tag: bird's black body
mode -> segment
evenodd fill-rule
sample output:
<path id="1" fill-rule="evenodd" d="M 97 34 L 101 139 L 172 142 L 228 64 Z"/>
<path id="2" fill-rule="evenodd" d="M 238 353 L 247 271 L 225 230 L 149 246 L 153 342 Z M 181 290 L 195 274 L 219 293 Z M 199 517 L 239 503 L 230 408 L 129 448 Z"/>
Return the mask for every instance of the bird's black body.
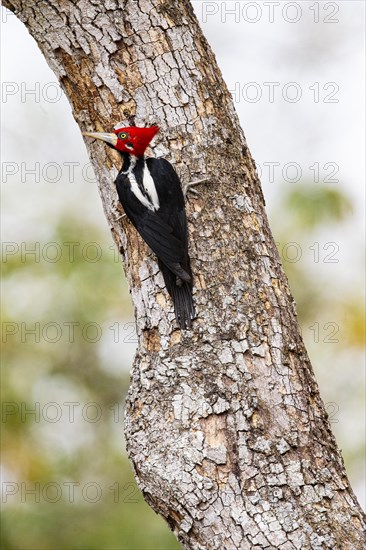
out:
<path id="1" fill-rule="evenodd" d="M 123 161 L 123 165 L 116 179 L 116 185 L 119 198 L 126 214 L 142 237 L 156 255 L 168 291 L 173 300 L 176 317 L 181 329 L 190 328 L 194 313 L 192 294 L 192 275 L 188 253 L 188 240 L 184 198 L 179 178 L 171 164 L 163 158 L 146 158 L 142 156 L 135 157 L 120 151 Z"/>

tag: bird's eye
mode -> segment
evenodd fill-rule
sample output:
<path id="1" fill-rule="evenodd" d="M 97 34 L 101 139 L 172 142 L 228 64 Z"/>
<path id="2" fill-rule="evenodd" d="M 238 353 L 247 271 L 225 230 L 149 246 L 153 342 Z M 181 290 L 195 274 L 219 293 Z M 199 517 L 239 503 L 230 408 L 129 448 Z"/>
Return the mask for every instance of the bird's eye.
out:
<path id="1" fill-rule="evenodd" d="M 127 133 L 122 132 L 118 134 L 119 139 L 126 139 L 127 137 Z"/>

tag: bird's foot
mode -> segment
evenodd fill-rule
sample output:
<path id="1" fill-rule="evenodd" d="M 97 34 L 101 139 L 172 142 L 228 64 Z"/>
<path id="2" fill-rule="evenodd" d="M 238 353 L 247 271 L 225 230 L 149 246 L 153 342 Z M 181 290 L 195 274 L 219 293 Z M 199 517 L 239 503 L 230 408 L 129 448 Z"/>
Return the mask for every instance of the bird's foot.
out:
<path id="1" fill-rule="evenodd" d="M 188 192 L 189 191 L 195 195 L 199 195 L 199 193 L 197 190 L 193 189 L 192 188 L 192 187 L 208 181 L 208 178 L 203 178 L 198 180 L 190 182 L 189 182 L 183 185 L 183 194 L 186 199 Z"/>

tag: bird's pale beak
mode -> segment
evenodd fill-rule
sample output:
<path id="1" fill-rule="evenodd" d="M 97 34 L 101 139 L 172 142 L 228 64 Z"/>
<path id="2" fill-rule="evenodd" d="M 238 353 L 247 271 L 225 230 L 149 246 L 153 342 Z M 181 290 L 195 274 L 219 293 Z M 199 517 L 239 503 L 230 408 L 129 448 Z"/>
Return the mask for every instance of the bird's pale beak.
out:
<path id="1" fill-rule="evenodd" d="M 112 133 L 96 132 L 83 132 L 83 135 L 89 137 L 96 139 L 98 139 L 110 144 L 115 147 L 117 144 L 118 139 L 116 135 L 117 134 Z"/>

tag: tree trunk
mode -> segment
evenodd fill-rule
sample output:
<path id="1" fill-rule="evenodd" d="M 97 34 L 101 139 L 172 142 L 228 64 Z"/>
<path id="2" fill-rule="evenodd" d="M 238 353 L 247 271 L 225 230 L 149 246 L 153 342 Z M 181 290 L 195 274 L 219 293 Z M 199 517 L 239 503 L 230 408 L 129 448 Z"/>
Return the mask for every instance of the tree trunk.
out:
<path id="1" fill-rule="evenodd" d="M 88 143 L 107 219 L 122 256 L 136 312 L 138 344 L 127 402 L 126 435 L 128 449 L 140 488 L 149 504 L 166 519 L 183 546 L 192 549 L 364 549 L 365 526 L 362 513 L 347 478 L 341 455 L 337 448 L 299 330 L 294 304 L 268 225 L 260 184 L 228 91 L 211 50 L 202 33 L 188 0 L 109 0 L 105 2 L 60 0 L 29 2 L 4 0 L 4 5 L 16 13 L 34 37 L 70 101 L 76 121 L 83 131 L 109 131 L 117 121 L 144 126 L 156 123 L 161 127 L 155 154 L 165 156 L 175 164 L 184 182 L 206 177 L 208 181 L 200 186 L 200 196 L 188 199 L 187 209 L 197 317 L 192 332 L 180 332 L 176 327 L 173 310 L 154 256 L 126 218 L 118 219 L 121 213 L 114 184 L 120 158 L 101 143 Z"/>

